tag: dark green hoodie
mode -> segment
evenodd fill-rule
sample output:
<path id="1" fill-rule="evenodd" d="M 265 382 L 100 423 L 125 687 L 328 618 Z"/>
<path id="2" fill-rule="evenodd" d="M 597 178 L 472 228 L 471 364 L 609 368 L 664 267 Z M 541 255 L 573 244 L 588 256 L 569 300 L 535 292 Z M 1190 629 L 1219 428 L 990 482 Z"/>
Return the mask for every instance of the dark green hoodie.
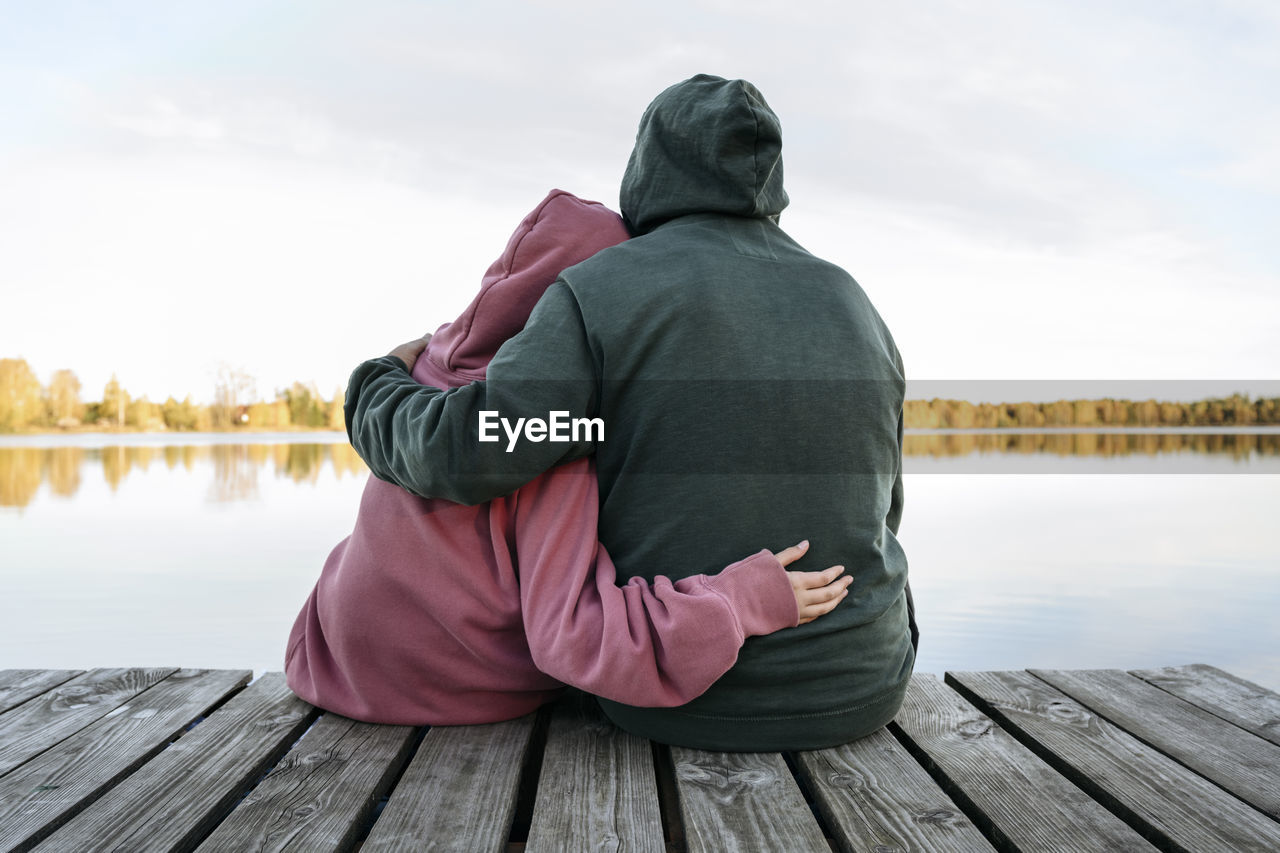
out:
<path id="1" fill-rule="evenodd" d="M 752 84 L 701 75 L 667 89 L 646 109 L 621 188 L 622 212 L 635 237 L 565 271 L 539 303 L 524 330 L 500 349 L 483 382 L 444 393 L 417 386 L 394 360 L 376 359 L 356 369 L 346 398 L 352 443 L 376 474 L 419 494 L 476 503 L 513 490 L 557 462 L 595 452 L 601 489 L 600 534 L 624 580 L 659 565 L 675 576 L 715 571 L 741 554 L 811 540 L 810 554 L 793 569 L 816 570 L 841 562 L 855 578 L 848 597 L 834 612 L 806 625 L 746 641 L 736 665 L 705 694 L 679 709 L 650 709 L 600 702 L 622 728 L 664 742 L 721 750 L 816 749 L 864 736 L 893 718 L 915 661 L 909 625 L 906 558 L 895 536 L 901 513 L 902 364 L 891 336 L 862 290 L 845 271 L 806 252 L 775 224 L 788 199 L 782 186 L 780 123 Z M 604 440 L 480 442 L 477 425 L 484 409 L 512 421 L 558 412 L 604 420 Z"/>

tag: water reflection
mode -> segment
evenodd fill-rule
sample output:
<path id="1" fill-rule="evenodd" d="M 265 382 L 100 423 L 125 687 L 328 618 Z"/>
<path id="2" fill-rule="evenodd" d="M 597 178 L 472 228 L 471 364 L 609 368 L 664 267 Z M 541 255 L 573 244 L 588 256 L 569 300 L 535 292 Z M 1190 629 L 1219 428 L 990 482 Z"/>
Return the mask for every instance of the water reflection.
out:
<path id="1" fill-rule="evenodd" d="M 163 465 L 166 469 L 190 472 L 203 465 L 212 468 L 213 476 L 206 498 L 212 502 L 232 502 L 257 498 L 260 477 L 264 472 L 302 484 L 316 484 L 327 466 L 339 477 L 366 475 L 368 469 L 348 444 L 270 444 L 154 445 L 116 445 L 96 448 L 75 446 L 49 447 L 0 447 L 0 507 L 25 507 L 34 499 L 42 485 L 47 485 L 50 493 L 60 498 L 72 498 L 100 468 L 101 479 L 114 494 L 131 475 L 145 472 L 153 465 Z"/>
<path id="2" fill-rule="evenodd" d="M 114 494 L 129 477 L 157 465 L 190 473 L 199 467 L 211 467 L 213 475 L 206 498 L 217 503 L 251 500 L 259 496 L 259 479 L 264 472 L 302 484 L 316 484 L 327 466 L 339 477 L 366 475 L 368 469 L 348 443 L 265 442 L 168 445 L 137 443 L 106 446 L 0 447 L 0 506 L 26 507 L 45 483 L 53 496 L 71 499 L 94 475 L 94 468 L 100 468 L 101 479 Z M 904 452 L 916 473 L 927 472 L 919 464 L 941 459 L 981 459 L 978 468 L 954 470 L 967 473 L 1008 472 L 992 462 L 1002 457 L 1007 461 L 1077 457 L 1118 460 L 1167 462 L 1191 458 L 1237 464 L 1251 471 L 1275 472 L 1280 461 L 1280 432 L 1240 432 L 1199 433 L 1179 432 L 945 432 L 909 433 L 904 440 Z M 1169 464 L 1153 472 L 1184 473 L 1188 470 Z M 1113 467 L 1099 472 L 1127 473 Z M 1149 468 L 1135 473 L 1152 473 Z"/>
<path id="3" fill-rule="evenodd" d="M 1120 457 L 1137 455 L 1151 457 L 1164 455 L 1199 454 L 1229 457 L 1237 461 L 1246 461 L 1259 457 L 1280 457 L 1280 433 L 1227 432 L 1207 433 L 1165 432 L 1045 432 L 1032 433 L 1016 432 L 935 432 L 905 435 L 904 455 L 914 457 L 960 457 L 978 454 L 1044 454 L 1064 457 L 1073 456 Z"/>

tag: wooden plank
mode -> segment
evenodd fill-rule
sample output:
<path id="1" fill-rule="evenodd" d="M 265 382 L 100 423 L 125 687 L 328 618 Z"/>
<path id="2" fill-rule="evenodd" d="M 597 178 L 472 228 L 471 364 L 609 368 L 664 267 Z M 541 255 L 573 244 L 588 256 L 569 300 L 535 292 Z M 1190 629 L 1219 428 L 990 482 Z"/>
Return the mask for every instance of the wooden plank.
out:
<path id="1" fill-rule="evenodd" d="M 990 713 L 1006 729 L 1016 733 L 1043 758 L 1162 847 L 1181 850 L 1280 850 L 1280 826 L 1232 795 L 1105 720 L 1046 683 L 1025 672 L 984 672 L 980 673 L 948 673 L 947 680 Z"/>
<path id="2" fill-rule="evenodd" d="M 415 744 L 416 728 L 405 726 L 375 725 L 328 713 L 321 717 L 275 768 L 248 795 L 198 848 L 201 853 L 255 851 L 308 851 L 349 849 L 359 840 L 379 800 L 387 794 Z"/>
<path id="3" fill-rule="evenodd" d="M 532 853 L 547 851 L 605 849 L 613 851 L 664 851 L 665 847 L 660 813 L 652 747 L 648 741 L 618 729 L 603 716 L 593 698 L 577 694 L 555 705 L 548 735 L 526 851 Z"/>
<path id="4" fill-rule="evenodd" d="M 1276 819 L 1280 819 L 1280 746 L 1275 745 L 1128 673 L 1117 670 L 1063 671 L 1031 670 L 1034 674 L 1135 736 L 1200 773 Z"/>
<path id="5" fill-rule="evenodd" d="M 1280 694 L 1259 685 L 1205 664 L 1132 671 L 1132 674 L 1275 744 L 1280 745 Z"/>
<path id="6" fill-rule="evenodd" d="M 515 720 L 493 724 L 431 728 L 360 850 L 364 853 L 381 850 L 504 851 L 514 814 L 518 788 L 534 728 L 536 713 Z"/>
<path id="7" fill-rule="evenodd" d="M 159 669 L 98 669 L 82 675 L 50 691 L 42 693 L 0 717 L 0 776 L 97 720 L 174 672 L 175 668 Z"/>
<path id="8" fill-rule="evenodd" d="M 0 850 L 26 850 L 97 799 L 100 795 L 163 748 L 189 724 L 249 681 L 250 671 L 202 670 L 180 670 L 84 729 L 0 779 Z"/>
<path id="9" fill-rule="evenodd" d="M 934 676 L 919 673 L 912 678 L 905 701 L 893 723 L 906 739 L 908 747 L 998 848 L 1049 851 L 1130 851 L 1155 849 L 1136 832 L 1052 768 Z"/>
<path id="10" fill-rule="evenodd" d="M 781 753 L 728 753 L 671 747 L 688 853 L 753 853 L 764 850 L 809 851 L 828 853 L 830 849 Z"/>
<path id="11" fill-rule="evenodd" d="M 31 698 L 83 673 L 83 670 L 0 670 L 0 713 L 17 706 Z"/>
<path id="12" fill-rule="evenodd" d="M 796 753 L 799 774 L 811 792 L 841 851 L 896 850 L 926 850 L 940 853 L 994 850 L 989 842 L 897 740 L 885 728 L 855 742 L 829 749 Z"/>
<path id="13" fill-rule="evenodd" d="M 283 673 L 266 673 L 47 838 L 39 847 L 50 851 L 101 849 L 144 851 L 191 850 L 229 812 L 243 793 L 275 762 L 313 720 L 319 711 L 294 695 L 285 684 Z"/>

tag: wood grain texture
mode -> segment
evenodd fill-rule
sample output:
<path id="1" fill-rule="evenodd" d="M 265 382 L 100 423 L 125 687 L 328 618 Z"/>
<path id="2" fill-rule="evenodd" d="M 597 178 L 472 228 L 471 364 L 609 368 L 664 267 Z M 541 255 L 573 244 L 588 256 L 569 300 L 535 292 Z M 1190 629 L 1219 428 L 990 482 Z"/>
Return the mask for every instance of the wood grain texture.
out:
<path id="1" fill-rule="evenodd" d="M 83 673 L 83 670 L 0 670 L 0 714 Z"/>
<path id="2" fill-rule="evenodd" d="M 1259 685 L 1205 664 L 1132 671 L 1132 674 L 1168 692 L 1275 744 L 1280 745 L 1280 694 Z"/>
<path id="3" fill-rule="evenodd" d="M 495 724 L 431 728 L 360 850 L 364 853 L 388 850 L 495 852 L 504 851 L 514 813 L 518 787 L 537 715 L 531 714 L 519 719 Z"/>
<path id="4" fill-rule="evenodd" d="M 594 699 L 578 694 L 556 704 L 549 727 L 526 853 L 552 853 L 563 850 L 586 851 L 647 851 L 663 853 L 665 846 L 660 814 L 652 748 L 649 741 L 624 732 L 603 717 Z"/>
<path id="5" fill-rule="evenodd" d="M 127 701 L 174 672 L 174 668 L 159 669 L 97 669 L 79 676 L 51 690 L 39 694 L 0 717 L 0 776 L 109 713 Z"/>
<path id="6" fill-rule="evenodd" d="M 0 850 L 26 850 L 97 799 L 103 793 L 158 752 L 184 728 L 250 680 L 250 671 L 204 670 L 180 670 L 0 779 Z"/>
<path id="7" fill-rule="evenodd" d="M 687 850 L 691 853 L 749 853 L 774 850 L 827 852 L 831 849 L 780 753 L 727 753 L 672 747 L 671 754 L 674 766 Z"/>
<path id="8" fill-rule="evenodd" d="M 933 775 L 944 780 L 943 787 L 998 847 L 1043 851 L 1131 851 L 1155 849 L 1136 832 L 1069 781 L 934 676 L 918 674 L 912 678 L 904 704 L 893 723 L 909 742 L 909 748 L 926 762 Z"/>
<path id="9" fill-rule="evenodd" d="M 144 851 L 191 850 L 226 815 L 245 790 L 297 739 L 319 712 L 287 690 L 282 672 L 262 676 L 59 829 L 38 847 L 50 851 L 100 849 Z"/>
<path id="10" fill-rule="evenodd" d="M 1056 768 L 1166 849 L 1189 850 L 1280 850 L 1280 825 L 1194 772 L 1133 737 L 1036 677 L 1024 672 L 948 673 L 947 678 L 1010 731 L 1015 731 Z"/>
<path id="11" fill-rule="evenodd" d="M 1136 677 L 1118 670 L 1061 671 L 1031 670 L 1034 675 L 1049 683 L 1133 735 L 1210 779 L 1276 819 L 1280 819 L 1280 747 Z"/>
<path id="12" fill-rule="evenodd" d="M 413 747 L 417 730 L 412 727 L 369 724 L 326 713 L 197 849 L 202 853 L 256 851 L 294 851 L 306 853 L 313 851 L 350 849 L 361 835 L 380 798 L 386 795 Z"/>
<path id="13" fill-rule="evenodd" d="M 823 750 L 796 753 L 798 769 L 818 805 L 840 851 L 894 851 L 921 850 L 944 852 L 992 851 L 989 842 L 897 740 L 883 728 L 853 743 Z"/>

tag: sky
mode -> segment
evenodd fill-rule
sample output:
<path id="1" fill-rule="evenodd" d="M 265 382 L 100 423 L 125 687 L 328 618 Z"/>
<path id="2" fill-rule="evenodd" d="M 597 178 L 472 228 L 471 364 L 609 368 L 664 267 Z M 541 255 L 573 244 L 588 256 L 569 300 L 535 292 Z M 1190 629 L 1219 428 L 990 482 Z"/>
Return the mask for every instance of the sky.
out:
<path id="1" fill-rule="evenodd" d="M 911 390 L 975 399 L 1016 388 L 1019 399 L 1116 394 L 1188 399 L 1205 390 L 1280 395 L 1280 7 L 1268 0 L 869 2 L 699 0 L 622 5 L 598 0 L 531 2 L 272 2 L 0 1 L 0 357 L 25 357 L 42 381 L 70 367 L 93 400 L 114 372 L 133 396 L 211 398 L 220 365 L 249 372 L 263 398 L 299 380 L 330 397 L 357 364 L 456 317 L 524 214 L 554 187 L 617 207 L 617 189 L 643 108 L 663 88 L 699 72 L 749 79 L 781 116 L 789 205 L 780 224 L 806 248 L 847 268 L 872 298 L 902 350 Z"/>

